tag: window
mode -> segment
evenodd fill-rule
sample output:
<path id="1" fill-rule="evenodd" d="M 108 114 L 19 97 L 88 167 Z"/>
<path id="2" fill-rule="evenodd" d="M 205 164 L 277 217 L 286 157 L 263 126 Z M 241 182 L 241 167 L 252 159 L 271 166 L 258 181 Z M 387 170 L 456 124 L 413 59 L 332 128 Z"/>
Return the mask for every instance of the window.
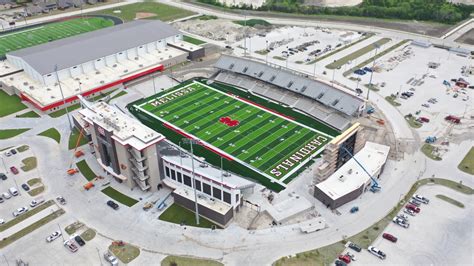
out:
<path id="1" fill-rule="evenodd" d="M 321 99 L 324 95 L 324 93 L 320 93 L 317 97 L 317 99 Z"/>
<path id="2" fill-rule="evenodd" d="M 222 198 L 221 194 L 221 190 L 215 187 L 213 187 L 213 197 L 218 199 L 221 200 Z"/>
<path id="3" fill-rule="evenodd" d="M 73 69 L 76 69 L 77 67 L 78 66 L 74 66 Z"/>
<path id="4" fill-rule="evenodd" d="M 192 187 L 192 185 L 191 178 L 189 176 L 185 175 L 184 176 L 184 184 L 190 187 Z"/>
<path id="5" fill-rule="evenodd" d="M 182 183 L 182 178 L 180 174 L 177 179 L 178 182 L 181 183 Z"/>
<path id="6" fill-rule="evenodd" d="M 97 59 L 96 61 L 101 61 L 101 59 Z"/>
<path id="7" fill-rule="evenodd" d="M 196 190 L 201 191 L 201 182 L 197 180 L 195 180 L 195 186 Z"/>
<path id="8" fill-rule="evenodd" d="M 249 67 L 245 67 L 242 72 L 245 73 L 247 72 L 248 68 Z"/>
<path id="9" fill-rule="evenodd" d="M 234 65 L 233 62 L 229 67 L 229 69 L 233 69 Z"/>
<path id="10" fill-rule="evenodd" d="M 276 76 L 274 75 L 270 78 L 270 82 L 273 82 L 275 80 Z"/>
<path id="11" fill-rule="evenodd" d="M 338 104 L 339 100 L 337 99 L 331 104 L 334 106 Z"/>
<path id="12" fill-rule="evenodd" d="M 225 202 L 229 204 L 231 204 L 231 194 L 227 192 L 224 191 L 223 194 L 224 198 L 223 196 L 224 203 Z"/>
<path id="13" fill-rule="evenodd" d="M 177 180 L 176 179 L 175 171 L 173 170 L 171 170 L 171 177 L 173 180 Z"/>
<path id="14" fill-rule="evenodd" d="M 124 53 L 122 52 L 117 53 L 120 55 L 121 55 Z"/>
<path id="15" fill-rule="evenodd" d="M 179 172 L 177 172 L 177 178 L 180 179 L 181 179 L 181 173 Z"/>
<path id="16" fill-rule="evenodd" d="M 205 183 L 203 183 L 203 192 L 209 195 L 211 195 L 211 186 Z"/>
<path id="17" fill-rule="evenodd" d="M 258 73 L 258 77 L 260 78 L 263 74 L 265 72 L 261 71 Z"/>
<path id="18" fill-rule="evenodd" d="M 170 172 L 169 168 L 165 166 L 165 175 L 168 177 L 170 177 Z"/>
<path id="19" fill-rule="evenodd" d="M 290 81 L 287 86 L 287 88 L 289 88 L 293 85 L 293 81 Z"/>
<path id="20" fill-rule="evenodd" d="M 47 77 L 51 77 L 52 75 L 53 74 L 48 74 Z"/>
<path id="21" fill-rule="evenodd" d="M 307 86 L 303 86 L 301 90 L 301 92 L 304 92 L 307 88 Z"/>

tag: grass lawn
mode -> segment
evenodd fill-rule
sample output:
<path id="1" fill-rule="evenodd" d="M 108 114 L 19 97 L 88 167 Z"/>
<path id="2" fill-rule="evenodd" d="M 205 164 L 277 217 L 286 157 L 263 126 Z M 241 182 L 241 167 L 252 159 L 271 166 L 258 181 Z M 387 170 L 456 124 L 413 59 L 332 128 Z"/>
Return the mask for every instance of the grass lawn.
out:
<path id="1" fill-rule="evenodd" d="M 447 202 L 452 204 L 458 207 L 463 208 L 465 207 L 464 204 L 456 200 L 444 195 L 439 194 L 437 195 L 436 196 L 436 197 Z"/>
<path id="2" fill-rule="evenodd" d="M 77 161 L 76 165 L 79 170 L 84 177 L 89 181 L 90 181 L 97 177 L 97 176 L 90 168 L 85 160 L 82 160 L 78 162 Z"/>
<path id="3" fill-rule="evenodd" d="M 396 101 L 396 96 L 392 95 L 390 96 L 386 96 L 385 99 L 392 105 L 396 107 L 398 106 L 402 106 L 401 105 L 400 103 Z"/>
<path id="4" fill-rule="evenodd" d="M 132 198 L 120 192 L 109 186 L 102 190 L 103 193 L 115 200 L 129 207 L 133 206 L 134 205 L 139 201 L 137 200 Z"/>
<path id="5" fill-rule="evenodd" d="M 56 211 L 43 218 L 32 224 L 26 227 L 12 235 L 0 241 L 0 249 L 1 249 L 12 243 L 17 240 L 30 233 L 44 225 L 55 219 L 65 213 L 64 209 L 60 209 Z"/>
<path id="6" fill-rule="evenodd" d="M 70 135 L 68 144 L 69 150 L 75 149 L 77 144 L 78 147 L 84 145 L 88 143 L 88 140 L 84 133 L 80 134 L 81 132 L 76 128 L 74 128 L 71 133 Z M 80 135 L 82 135 L 80 140 L 78 144 L 77 142 Z"/>
<path id="7" fill-rule="evenodd" d="M 102 14 L 115 16 L 120 18 L 125 21 L 131 21 L 135 19 L 138 13 L 150 13 L 151 16 L 147 19 L 158 19 L 164 21 L 169 21 L 181 18 L 190 16 L 196 13 L 179 8 L 171 6 L 164 4 L 152 2 L 140 2 L 119 7 L 102 10 L 92 13 L 95 14 Z M 113 12 L 120 9 L 121 13 L 115 13 Z"/>
<path id="8" fill-rule="evenodd" d="M 61 136 L 57 129 L 53 128 L 51 128 L 38 134 L 40 136 L 48 137 L 54 140 L 58 143 L 60 143 Z"/>
<path id="9" fill-rule="evenodd" d="M 221 263 L 213 260 L 203 259 L 194 258 L 181 256 L 168 256 L 161 261 L 161 266 L 222 266 L 225 265 Z"/>
<path id="10" fill-rule="evenodd" d="M 45 189 L 44 185 L 42 185 L 40 186 L 35 188 L 28 191 L 28 194 L 33 197 L 34 197 L 42 193 Z"/>
<path id="11" fill-rule="evenodd" d="M 331 69 L 335 69 L 341 67 L 350 61 L 351 61 L 360 57 L 376 49 L 375 47 L 376 45 L 381 46 L 391 41 L 391 39 L 389 38 L 383 38 L 370 44 L 356 51 L 337 60 L 330 64 L 326 65 L 326 68 Z"/>
<path id="12" fill-rule="evenodd" d="M 109 246 L 109 250 L 123 263 L 127 264 L 129 263 L 139 256 L 140 252 L 139 248 L 127 243 L 126 242 L 124 246 L 119 246 L 111 245 Z"/>
<path id="13" fill-rule="evenodd" d="M 418 122 L 413 115 L 409 116 L 405 116 L 405 119 L 412 128 L 420 128 L 422 125 L 422 123 Z"/>
<path id="14" fill-rule="evenodd" d="M 27 108 L 27 106 L 22 103 L 20 98 L 18 96 L 14 95 L 10 96 L 5 91 L 1 90 L 0 91 L 0 117 L 3 117 L 17 112 L 23 110 Z M 2 39 L 0 36 L 0 40 Z"/>
<path id="15" fill-rule="evenodd" d="M 377 53 L 377 55 L 368 59 L 354 67 L 350 69 L 343 73 L 344 76 L 350 75 L 352 73 L 356 70 L 362 68 L 375 60 L 383 56 L 400 47 L 410 41 L 411 40 L 404 40 L 379 53 Z"/>
<path id="16" fill-rule="evenodd" d="M 0 58 L 4 57 L 5 53 L 49 42 L 55 40 L 69 37 L 83 33 L 111 26 L 114 24 L 111 20 L 97 17 L 83 17 L 85 18 L 80 18 L 65 20 L 36 27 L 27 29 L 22 31 L 18 31 L 2 36 L 0 34 Z"/>
<path id="17" fill-rule="evenodd" d="M 247 26 L 251 27 L 260 26 L 264 26 L 266 27 L 271 26 L 271 23 L 268 22 L 264 20 L 260 19 L 248 19 L 250 20 L 246 20 L 232 21 L 235 23 L 242 26 Z"/>
<path id="18" fill-rule="evenodd" d="M 112 100 L 120 97 L 129 93 L 126 91 L 120 91 L 120 92 L 111 97 L 110 100 Z"/>
<path id="19" fill-rule="evenodd" d="M 173 223 L 178 224 L 184 223 L 186 225 L 196 227 L 207 228 L 211 228 L 214 224 L 217 228 L 221 228 L 221 227 L 206 219 L 207 218 L 200 217 L 199 221 L 200 221 L 199 225 L 196 224 L 195 213 L 179 205 L 174 203 L 163 212 L 159 217 L 159 219 L 165 221 Z"/>
<path id="20" fill-rule="evenodd" d="M 435 147 L 433 145 L 426 143 L 421 147 L 421 151 L 428 157 L 433 160 L 439 161 L 443 159 L 442 158 L 438 156 L 433 154 Z"/>
<path id="21" fill-rule="evenodd" d="M 19 147 L 18 146 L 17 151 L 21 153 L 22 152 L 29 150 L 29 146 L 27 145 L 23 145 Z"/>
<path id="22" fill-rule="evenodd" d="M 14 137 L 27 131 L 31 129 L 29 128 L 24 128 L 22 129 L 6 129 L 0 130 L 0 139 L 8 139 Z"/>
<path id="23" fill-rule="evenodd" d="M 21 166 L 21 169 L 26 172 L 27 172 L 36 168 L 37 166 L 37 158 L 33 156 L 32 157 L 28 157 L 22 160 L 23 166 Z"/>
<path id="24" fill-rule="evenodd" d="M 37 112 L 31 111 L 30 111 L 25 113 L 24 113 L 20 115 L 16 115 L 17 118 L 37 118 L 41 116 L 36 113 Z"/>
<path id="25" fill-rule="evenodd" d="M 54 200 L 49 200 L 38 206 L 37 207 L 30 210 L 22 215 L 18 216 L 2 225 L 0 225 L 0 232 L 1 232 L 23 221 L 41 211 L 55 204 Z"/>
<path id="26" fill-rule="evenodd" d="M 51 117 L 56 118 L 61 117 L 61 116 L 66 114 L 66 108 L 65 108 L 49 113 L 48 115 Z M 68 112 L 70 112 L 74 110 L 78 109 L 82 106 L 78 103 L 67 107 Z"/>
<path id="27" fill-rule="evenodd" d="M 189 36 L 185 35 L 183 35 L 183 41 L 197 45 L 205 44 L 206 42 Z"/>
<path id="28" fill-rule="evenodd" d="M 273 56 L 273 60 L 274 59 L 282 61 L 286 61 L 287 59 L 280 56 Z"/>
<path id="29" fill-rule="evenodd" d="M 29 179 L 27 182 L 28 186 L 32 187 L 33 186 L 37 184 L 42 183 L 41 180 L 41 178 L 31 178 L 33 179 Z"/>
<path id="30" fill-rule="evenodd" d="M 197 19 L 202 20 L 213 20 L 218 19 L 218 17 L 213 15 L 204 15 L 197 17 Z"/>
<path id="31" fill-rule="evenodd" d="M 332 265 L 337 256 L 345 249 L 344 244 L 348 241 L 350 241 L 357 244 L 363 248 L 367 248 L 384 230 L 396 214 L 404 207 L 404 203 L 409 201 L 415 192 L 422 186 L 428 184 L 436 184 L 445 186 L 465 194 L 473 194 L 474 190 L 471 188 L 461 184 L 445 179 L 433 178 L 418 180 L 405 195 L 403 199 L 383 218 L 371 226 L 355 235 L 330 245 L 317 249 L 296 254 L 297 255 L 291 258 L 284 257 L 275 262 L 273 265 L 278 266 L 283 266 L 318 265 Z"/>
<path id="32" fill-rule="evenodd" d="M 466 155 L 458 166 L 458 169 L 469 174 L 474 175 L 474 147 L 472 147 Z"/>
<path id="33" fill-rule="evenodd" d="M 90 228 L 89 228 L 83 232 L 80 236 L 86 241 L 91 241 L 96 235 L 96 231 Z"/>
<path id="34" fill-rule="evenodd" d="M 75 222 L 65 227 L 65 231 L 70 235 L 74 234 L 76 231 L 84 226 L 84 224 L 78 221 Z"/>

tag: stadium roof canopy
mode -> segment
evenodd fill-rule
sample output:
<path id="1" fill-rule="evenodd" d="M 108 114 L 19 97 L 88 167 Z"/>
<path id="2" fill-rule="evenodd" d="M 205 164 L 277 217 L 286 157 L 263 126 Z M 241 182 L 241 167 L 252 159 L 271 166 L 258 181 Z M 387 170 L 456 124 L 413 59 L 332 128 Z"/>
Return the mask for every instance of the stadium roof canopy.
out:
<path id="1" fill-rule="evenodd" d="M 330 84 L 308 78 L 281 68 L 277 68 L 258 62 L 249 60 L 226 55 L 222 55 L 215 65 L 216 68 L 240 74 L 246 75 L 288 90 L 304 95 L 317 101 L 331 108 L 352 116 L 356 115 L 361 107 L 365 105 L 365 101 L 363 99 L 337 88 Z"/>
<path id="2" fill-rule="evenodd" d="M 139 20 L 123 24 L 94 31 L 28 48 L 15 51 L 7 54 L 13 56 L 20 57 L 31 67 L 42 75 L 53 73 L 56 64 L 59 70 L 69 68 L 90 61 L 142 45 L 180 34 L 180 32 L 169 25 L 158 20 Z"/>

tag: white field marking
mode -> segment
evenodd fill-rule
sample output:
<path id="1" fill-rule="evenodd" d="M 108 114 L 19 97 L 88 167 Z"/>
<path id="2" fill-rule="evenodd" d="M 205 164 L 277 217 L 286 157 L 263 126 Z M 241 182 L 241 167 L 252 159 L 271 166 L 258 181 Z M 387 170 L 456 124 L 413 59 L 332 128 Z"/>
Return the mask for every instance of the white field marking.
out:
<path id="1" fill-rule="evenodd" d="M 281 182 L 283 182 L 288 178 L 295 172 L 298 170 L 312 159 L 316 157 L 320 152 L 322 152 L 327 144 L 325 145 L 323 145 L 320 149 L 313 153 L 306 159 L 299 164 L 298 167 L 295 167 L 280 179 Z M 274 165 L 266 170 L 267 171 L 270 169 L 274 168 Z"/>
<path id="2" fill-rule="evenodd" d="M 198 140 L 205 145 L 212 148 L 222 154 L 223 154 L 245 166 L 255 171 L 256 172 L 261 174 L 271 180 L 272 182 L 277 183 L 281 185 L 286 188 L 286 184 L 285 184 L 279 180 L 276 179 L 262 171 L 243 161 L 212 145 L 193 135 L 188 132 L 186 132 L 186 134 L 197 140 Z M 145 110 L 138 106 L 134 106 L 136 108 L 152 117 L 156 118 L 156 119 L 165 123 L 169 126 L 177 130 L 184 131 L 171 123 Z"/>
<path id="3" fill-rule="evenodd" d="M 45 26 L 40 26 L 42 27 L 37 27 L 36 29 L 36 27 L 31 29 L 18 32 L 15 32 L 4 35 L 0 37 L 0 39 L 3 38 L 7 37 L 12 35 L 19 34 L 31 31 L 37 30 L 42 28 Z"/>
<path id="4" fill-rule="evenodd" d="M 218 92 L 229 97 L 233 98 L 245 104 L 250 105 L 254 107 L 281 118 L 296 124 L 300 126 L 308 129 L 314 132 L 316 132 L 331 139 L 335 138 L 325 133 L 305 125 L 298 122 L 294 120 L 288 119 L 288 118 L 277 113 L 261 107 L 245 101 L 238 97 L 236 95 L 232 97 L 232 96 L 228 94 L 213 88 L 205 84 L 201 83 L 197 81 L 193 81 L 193 82 L 201 85 Z"/>

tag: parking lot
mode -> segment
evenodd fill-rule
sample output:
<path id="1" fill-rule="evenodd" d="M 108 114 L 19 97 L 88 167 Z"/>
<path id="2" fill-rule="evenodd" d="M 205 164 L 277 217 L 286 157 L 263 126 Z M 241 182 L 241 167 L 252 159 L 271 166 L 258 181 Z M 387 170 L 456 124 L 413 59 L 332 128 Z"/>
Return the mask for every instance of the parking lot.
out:
<path id="1" fill-rule="evenodd" d="M 430 199 L 430 204 L 420 204 L 421 212 L 414 217 L 408 216 L 410 227 L 406 229 L 394 223 L 390 223 L 384 231 L 393 235 L 398 238 L 397 242 L 393 243 L 381 237 L 381 235 L 373 241 L 372 245 L 382 251 L 386 254 L 386 259 L 382 260 L 371 254 L 367 250 L 363 250 L 359 253 L 351 250 L 345 250 L 355 255 L 356 261 L 351 262 L 351 265 L 472 265 L 473 257 L 472 224 L 473 206 L 472 195 L 466 195 L 445 187 L 436 186 L 425 186 L 415 192 Z M 463 203 L 466 208 L 461 208 L 444 201 L 436 197 L 437 194 L 445 195 Z"/>

